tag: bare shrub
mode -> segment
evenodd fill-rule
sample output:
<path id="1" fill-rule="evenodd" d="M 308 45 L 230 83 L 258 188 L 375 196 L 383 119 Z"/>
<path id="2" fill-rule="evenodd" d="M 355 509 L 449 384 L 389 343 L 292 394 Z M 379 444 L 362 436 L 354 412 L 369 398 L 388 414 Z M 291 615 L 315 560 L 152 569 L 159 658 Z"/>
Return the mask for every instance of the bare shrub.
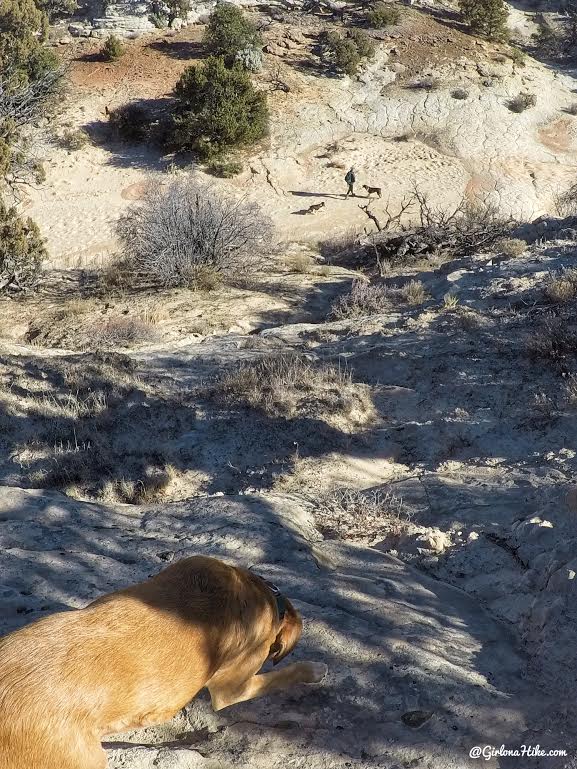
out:
<path id="1" fill-rule="evenodd" d="M 521 113 L 535 106 L 537 102 L 537 98 L 535 94 L 525 93 L 520 93 L 518 96 L 510 100 L 507 105 L 510 111 L 516 113 Z"/>
<path id="2" fill-rule="evenodd" d="M 242 198 L 238 201 L 192 179 L 177 179 L 167 186 L 157 183 L 150 184 L 145 202 L 130 208 L 118 223 L 118 233 L 123 246 L 124 259 L 132 268 L 135 277 L 163 286 L 195 286 L 200 272 L 209 268 L 224 278 L 252 273 L 260 266 L 263 253 L 271 241 L 272 225 L 258 205 Z"/>
<path id="3" fill-rule="evenodd" d="M 554 303 L 566 303 L 574 300 L 577 296 L 577 268 L 571 268 L 555 275 L 551 276 L 545 287 L 545 295 L 548 300 Z"/>
<path id="4" fill-rule="evenodd" d="M 319 419 L 330 423 L 344 419 L 353 425 L 364 424 L 374 418 L 374 408 L 368 387 L 354 383 L 350 372 L 342 367 L 314 362 L 301 355 L 277 355 L 263 358 L 257 361 L 244 364 L 223 374 L 213 390 L 213 394 L 229 403 L 243 404 L 270 417 L 292 418 L 303 416 Z"/>
<path id="5" fill-rule="evenodd" d="M 390 293 L 385 285 L 372 284 L 365 280 L 355 280 L 349 293 L 338 298 L 331 308 L 331 317 L 337 319 L 353 319 L 383 313 L 390 307 Z"/>
<path id="6" fill-rule="evenodd" d="M 560 216 L 572 216 L 577 215 L 577 183 L 575 183 L 565 191 L 558 194 L 555 199 L 555 205 L 557 212 Z"/>
<path id="7" fill-rule="evenodd" d="M 452 98 L 459 100 L 465 100 L 469 98 L 469 91 L 463 88 L 455 88 L 451 93 Z"/>
<path id="8" fill-rule="evenodd" d="M 421 304 L 425 301 L 427 294 L 425 289 L 421 281 L 415 280 L 413 279 L 397 290 L 398 297 L 405 303 L 414 305 Z"/>
<path id="9" fill-rule="evenodd" d="M 508 257 L 516 257 L 522 255 L 527 249 L 527 244 L 524 240 L 516 238 L 505 238 L 498 241 L 495 245 L 496 250 Z"/>
<path id="10" fill-rule="evenodd" d="M 571 115 L 576 116 L 577 116 L 577 103 L 573 103 L 573 104 L 566 108 L 565 112 Z"/>
<path id="11" fill-rule="evenodd" d="M 402 501 L 390 492 L 377 489 L 366 491 L 346 488 L 334 491 L 318 501 L 315 506 L 315 518 L 317 526 L 323 535 L 328 539 L 359 540 L 373 542 L 388 536 L 400 536 L 407 528 L 410 519 L 403 511 Z"/>

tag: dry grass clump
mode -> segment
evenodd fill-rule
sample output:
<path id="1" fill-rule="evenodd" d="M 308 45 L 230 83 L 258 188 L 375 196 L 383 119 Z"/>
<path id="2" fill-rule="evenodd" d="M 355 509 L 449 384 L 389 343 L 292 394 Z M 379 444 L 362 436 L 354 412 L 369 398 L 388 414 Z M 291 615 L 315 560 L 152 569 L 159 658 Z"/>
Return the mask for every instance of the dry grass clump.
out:
<path id="1" fill-rule="evenodd" d="M 60 147 L 69 151 L 77 151 L 85 147 L 89 141 L 89 135 L 82 129 L 77 129 L 67 128 L 58 139 L 58 143 Z"/>
<path id="2" fill-rule="evenodd" d="M 399 536 L 406 530 L 410 519 L 403 510 L 402 501 L 392 493 L 378 489 L 367 491 L 346 488 L 336 490 L 320 500 L 315 506 L 315 520 L 320 531 L 328 539 L 358 540 L 372 542 L 380 540 L 388 536 Z"/>
<path id="3" fill-rule="evenodd" d="M 286 257 L 286 264 L 291 273 L 306 274 L 310 273 L 315 263 L 310 256 L 304 253 L 295 253 Z"/>
<path id="4" fill-rule="evenodd" d="M 508 257 L 516 257 L 522 255 L 527 249 L 527 244 L 524 240 L 516 238 L 504 238 L 496 243 L 495 246 L 496 250 Z"/>
<path id="5" fill-rule="evenodd" d="M 331 308 L 330 316 L 335 319 L 352 319 L 384 313 L 390 306 L 390 293 L 385 285 L 372 284 L 365 280 L 355 280 L 349 293 L 338 298 Z"/>
<path id="6" fill-rule="evenodd" d="M 192 429 L 196 422 L 195 408 L 183 398 L 169 395 L 154 385 L 145 385 L 136 375 L 130 358 L 116 353 L 99 353 L 44 360 L 42 364 L 20 358 L 0 357 L 0 412 L 2 416 L 3 450 L 0 454 L 0 472 L 20 485 L 53 488 L 82 497 L 108 501 L 141 502 L 168 496 L 180 457 L 174 454 L 173 439 Z"/>
<path id="7" fill-rule="evenodd" d="M 566 303 L 574 300 L 577 296 L 577 268 L 571 268 L 561 273 L 551 276 L 545 287 L 545 295 L 548 300 L 554 303 Z"/>
<path id="8" fill-rule="evenodd" d="M 518 96 L 510 100 L 507 105 L 510 111 L 516 113 L 521 113 L 533 107 L 537 104 L 537 98 L 535 94 L 528 93 L 524 92 L 519 94 Z"/>
<path id="9" fill-rule="evenodd" d="M 99 497 L 104 501 L 113 501 L 117 500 L 127 504 L 148 504 L 160 501 L 165 498 L 172 484 L 178 476 L 178 472 L 171 463 L 161 468 L 147 469 L 142 478 L 132 479 L 123 477 L 106 483 L 103 487 Z"/>
<path id="10" fill-rule="evenodd" d="M 448 312 L 456 310 L 459 306 L 459 298 L 455 294 L 447 293 L 443 298 L 443 309 Z"/>
<path id="11" fill-rule="evenodd" d="M 397 295 L 404 303 L 415 305 L 422 304 L 427 297 L 427 293 L 421 281 L 415 280 L 413 279 L 400 288 L 395 291 Z"/>
<path id="12" fill-rule="evenodd" d="M 89 338 L 89 346 L 96 349 L 103 348 L 115 349 L 119 347 L 130 347 L 152 341 L 155 336 L 152 324 L 144 318 L 126 315 L 108 318 L 103 322 L 95 325 Z"/>
<path id="13" fill-rule="evenodd" d="M 314 418 L 342 428 L 366 424 L 374 419 L 375 411 L 369 388 L 365 385 L 353 382 L 351 372 L 340 366 L 314 362 L 304 356 L 287 354 L 267 357 L 240 366 L 223 374 L 212 392 L 227 403 L 243 405 L 262 412 L 271 418 Z"/>
<path id="14" fill-rule="evenodd" d="M 531 358 L 542 359 L 557 363 L 577 353 L 577 330 L 569 326 L 566 320 L 558 318 L 552 318 L 546 320 L 541 327 L 528 339 L 528 351 Z"/>
<path id="15" fill-rule="evenodd" d="M 572 408 L 577 408 L 577 376 L 571 373 L 566 379 L 564 385 L 564 401 L 566 405 Z"/>

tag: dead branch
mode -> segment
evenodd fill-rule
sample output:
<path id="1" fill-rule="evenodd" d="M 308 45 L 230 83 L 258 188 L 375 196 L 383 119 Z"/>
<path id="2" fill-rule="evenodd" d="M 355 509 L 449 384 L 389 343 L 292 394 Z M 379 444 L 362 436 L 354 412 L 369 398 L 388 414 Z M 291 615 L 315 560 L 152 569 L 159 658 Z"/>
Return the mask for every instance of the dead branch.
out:
<path id="1" fill-rule="evenodd" d="M 365 206 L 360 205 L 358 206 L 375 225 L 379 233 L 384 229 L 383 228 L 374 213 L 369 208 L 370 204 L 366 204 Z"/>

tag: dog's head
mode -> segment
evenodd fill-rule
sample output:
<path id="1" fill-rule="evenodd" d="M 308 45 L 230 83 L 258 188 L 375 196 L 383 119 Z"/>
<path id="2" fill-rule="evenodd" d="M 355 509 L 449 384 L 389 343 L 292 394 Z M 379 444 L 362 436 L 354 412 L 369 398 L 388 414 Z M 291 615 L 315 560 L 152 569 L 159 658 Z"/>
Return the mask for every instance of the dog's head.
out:
<path id="1" fill-rule="evenodd" d="M 293 650 L 300 638 L 302 633 L 302 620 L 300 615 L 293 606 L 289 600 L 285 598 L 285 611 L 281 626 L 275 640 L 270 649 L 269 657 L 275 666 L 279 662 Z"/>
<path id="2" fill-rule="evenodd" d="M 369 188 L 368 185 L 362 185 L 362 188 L 368 191 Z"/>

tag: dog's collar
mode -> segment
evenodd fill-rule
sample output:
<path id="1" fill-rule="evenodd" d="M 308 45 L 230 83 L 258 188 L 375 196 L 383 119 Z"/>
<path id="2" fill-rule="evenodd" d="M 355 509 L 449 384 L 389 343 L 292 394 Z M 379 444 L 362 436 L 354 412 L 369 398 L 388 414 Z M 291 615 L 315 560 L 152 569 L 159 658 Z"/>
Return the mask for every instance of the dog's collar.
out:
<path id="1" fill-rule="evenodd" d="M 272 594 L 274 598 L 276 603 L 279 620 L 283 620 L 285 616 L 286 612 L 286 600 L 278 587 L 273 583 L 267 580 L 260 575 L 256 574 L 259 578 L 267 587 Z"/>

